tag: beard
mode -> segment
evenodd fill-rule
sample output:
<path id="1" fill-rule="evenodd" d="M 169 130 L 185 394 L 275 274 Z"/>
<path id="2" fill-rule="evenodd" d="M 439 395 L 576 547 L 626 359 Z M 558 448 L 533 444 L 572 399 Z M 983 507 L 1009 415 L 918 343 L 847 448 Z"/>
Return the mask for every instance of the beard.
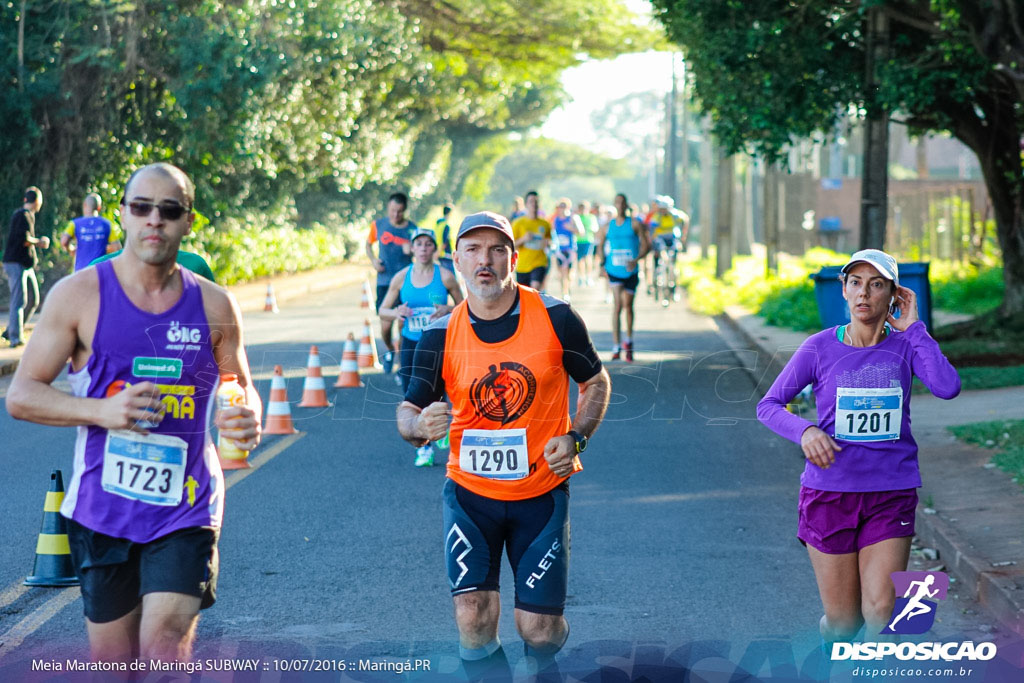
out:
<path id="1" fill-rule="evenodd" d="M 488 272 L 495 278 L 493 284 L 480 284 L 475 281 L 475 273 L 473 278 L 466 278 L 465 283 L 468 290 L 477 298 L 488 301 L 498 299 L 508 286 L 511 281 L 512 275 L 511 271 L 504 279 L 499 279 L 496 272 L 489 268 L 480 268 L 477 273 L 482 272 Z"/>

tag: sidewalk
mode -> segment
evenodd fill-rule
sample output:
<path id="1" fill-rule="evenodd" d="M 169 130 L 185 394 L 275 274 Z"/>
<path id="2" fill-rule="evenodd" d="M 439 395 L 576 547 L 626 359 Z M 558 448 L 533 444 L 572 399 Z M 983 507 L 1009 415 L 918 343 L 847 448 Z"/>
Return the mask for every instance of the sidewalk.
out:
<path id="1" fill-rule="evenodd" d="M 1024 637 L 1024 517 L 1021 513 L 1024 495 L 1005 473 L 987 465 L 992 453 L 957 441 L 944 427 L 975 422 L 1003 419 L 1021 419 L 1024 402 L 1024 386 L 999 389 L 964 392 L 950 403 L 928 395 L 913 395 L 911 413 L 914 436 L 920 448 L 919 459 L 924 486 L 920 489 L 916 532 L 923 545 L 939 551 L 938 561 L 961 582 L 963 590 L 977 599 L 1003 625 Z M 756 370 L 759 391 L 763 394 L 807 335 L 765 325 L 762 319 L 739 307 L 731 307 L 716 320 L 736 332 L 759 356 Z"/>
<path id="2" fill-rule="evenodd" d="M 242 311 L 261 311 L 265 304 L 268 284 L 272 285 L 276 300 L 279 305 L 312 293 L 353 285 L 362 281 L 366 277 L 370 277 L 371 287 L 375 281 L 368 261 L 344 264 L 307 272 L 274 276 L 239 285 L 229 287 L 230 291 L 234 294 Z M 10 349 L 5 342 L 0 342 L 0 377 L 14 373 L 25 347 Z M 6 312 L 1 312 L 0 317 L 6 326 Z M 29 333 L 33 326 L 28 324 Z"/>

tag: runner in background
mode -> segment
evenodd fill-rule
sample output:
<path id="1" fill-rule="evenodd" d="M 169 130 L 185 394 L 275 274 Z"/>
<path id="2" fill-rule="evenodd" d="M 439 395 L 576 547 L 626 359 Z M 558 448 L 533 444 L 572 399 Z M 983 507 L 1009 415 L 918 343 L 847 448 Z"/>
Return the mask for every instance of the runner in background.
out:
<path id="1" fill-rule="evenodd" d="M 825 330 L 808 338 L 794 354 L 756 409 L 759 420 L 773 431 L 801 446 L 806 460 L 800 488 L 798 538 L 806 545 L 824 609 L 819 625 L 823 643 L 851 640 L 866 623 L 865 640 L 877 640 L 893 609 L 894 595 L 890 574 L 907 569 L 920 483 L 917 445 L 910 431 L 911 386 L 916 375 L 937 398 L 952 399 L 959 394 L 961 380 L 919 318 L 915 292 L 899 285 L 898 265 L 892 256 L 875 249 L 856 252 L 842 269 L 843 295 L 850 310 L 850 323 Z M 786 410 L 786 406 L 807 384 L 813 387 L 817 405 L 817 425 Z"/>
<path id="2" fill-rule="evenodd" d="M 577 273 L 577 284 L 581 286 L 590 286 L 594 285 L 593 272 L 595 245 L 595 237 L 599 228 L 597 217 L 592 211 L 589 201 L 583 201 L 578 204 L 576 213 L 580 222 L 580 232 L 576 239 L 577 249 L 577 257 L 576 261 Z"/>
<path id="3" fill-rule="evenodd" d="M 620 360 L 624 350 L 626 362 L 634 361 L 634 302 L 639 283 L 639 265 L 651 248 L 648 230 L 641 220 L 634 218 L 625 194 L 615 196 L 616 217 L 600 230 L 598 237 L 601 265 L 608 279 L 614 305 L 612 318 L 614 345 L 611 360 Z M 626 321 L 626 335 L 623 341 L 621 331 L 621 318 L 624 310 Z"/>
<path id="4" fill-rule="evenodd" d="M 73 271 L 77 271 L 89 266 L 97 259 L 106 254 L 120 250 L 120 231 L 107 219 L 99 215 L 102 205 L 101 197 L 93 192 L 85 196 L 82 206 L 82 216 L 69 222 L 60 239 L 61 247 L 75 256 Z"/>
<path id="5" fill-rule="evenodd" d="M 567 197 L 559 200 L 552 221 L 555 237 L 554 261 L 559 271 L 560 278 L 561 298 L 571 302 L 572 282 L 572 272 L 576 262 L 577 236 L 583 231 L 579 216 L 572 212 L 571 201 Z"/>
<path id="6" fill-rule="evenodd" d="M 513 222 L 518 218 L 527 214 L 524 197 L 516 196 L 513 200 L 510 213 L 508 219 L 511 224 Z"/>
<path id="7" fill-rule="evenodd" d="M 539 215 L 539 199 L 536 191 L 530 191 L 525 196 L 526 214 L 516 219 L 511 225 L 515 240 L 514 245 L 518 252 L 518 260 L 516 264 L 516 277 L 519 284 L 527 285 L 539 291 L 543 290 L 548 270 L 548 248 L 552 238 L 552 228 L 550 223 Z"/>
<path id="8" fill-rule="evenodd" d="M 397 321 L 401 327 L 400 374 L 403 392 L 407 391 L 412 371 L 414 354 L 425 329 L 434 321 L 450 312 L 453 306 L 448 305 L 449 295 L 455 305 L 464 299 L 455 275 L 434 262 L 437 251 L 435 232 L 421 228 L 412 237 L 413 263 L 397 273 L 393 279 L 379 309 L 379 316 Z M 418 448 L 414 466 L 419 467 L 433 466 L 433 446 L 428 443 Z"/>
<path id="9" fill-rule="evenodd" d="M 454 274 L 455 270 L 452 258 L 454 251 L 454 237 L 450 225 L 450 215 L 453 210 L 452 204 L 446 203 L 442 210 L 443 214 L 441 218 L 437 219 L 434 230 L 437 243 L 440 247 L 438 255 L 438 261 L 441 266 L 447 269 Z"/>
<path id="10" fill-rule="evenodd" d="M 405 193 L 397 192 L 389 196 L 386 208 L 386 215 L 379 217 L 372 222 L 365 246 L 366 252 L 374 268 L 378 272 L 375 308 L 379 311 L 382 302 L 387 293 L 392 279 L 396 273 L 410 264 L 412 260 L 410 238 L 418 227 L 405 217 L 409 198 Z M 381 319 L 381 341 L 385 347 L 385 352 L 381 358 L 384 374 L 391 373 L 394 360 L 395 346 L 392 340 L 393 330 L 393 320 Z"/>

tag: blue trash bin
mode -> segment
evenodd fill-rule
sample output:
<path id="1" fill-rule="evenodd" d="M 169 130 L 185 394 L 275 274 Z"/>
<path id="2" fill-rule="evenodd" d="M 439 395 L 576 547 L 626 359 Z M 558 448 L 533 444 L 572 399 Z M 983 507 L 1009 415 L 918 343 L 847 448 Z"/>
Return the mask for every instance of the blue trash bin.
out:
<path id="1" fill-rule="evenodd" d="M 849 308 L 842 295 L 841 266 L 827 266 L 809 276 L 815 281 L 815 294 L 820 318 L 823 328 L 850 323 Z M 914 291 L 917 296 L 918 315 L 930 331 L 932 327 L 932 305 L 929 276 L 929 263 L 925 262 L 898 263 L 900 284 Z"/>

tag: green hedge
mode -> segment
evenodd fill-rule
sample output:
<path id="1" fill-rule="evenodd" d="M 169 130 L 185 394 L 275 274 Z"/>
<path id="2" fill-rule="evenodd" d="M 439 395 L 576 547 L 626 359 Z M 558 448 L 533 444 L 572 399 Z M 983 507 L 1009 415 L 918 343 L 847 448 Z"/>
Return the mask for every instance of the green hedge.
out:
<path id="1" fill-rule="evenodd" d="M 346 225 L 333 230 L 321 225 L 300 229 L 293 227 L 282 219 L 273 220 L 264 226 L 227 219 L 214 229 L 204 220 L 198 220 L 195 232 L 181 247 L 200 254 L 209 261 L 219 284 L 229 285 L 280 273 L 291 273 L 333 265 L 359 256 L 366 226 Z"/>

